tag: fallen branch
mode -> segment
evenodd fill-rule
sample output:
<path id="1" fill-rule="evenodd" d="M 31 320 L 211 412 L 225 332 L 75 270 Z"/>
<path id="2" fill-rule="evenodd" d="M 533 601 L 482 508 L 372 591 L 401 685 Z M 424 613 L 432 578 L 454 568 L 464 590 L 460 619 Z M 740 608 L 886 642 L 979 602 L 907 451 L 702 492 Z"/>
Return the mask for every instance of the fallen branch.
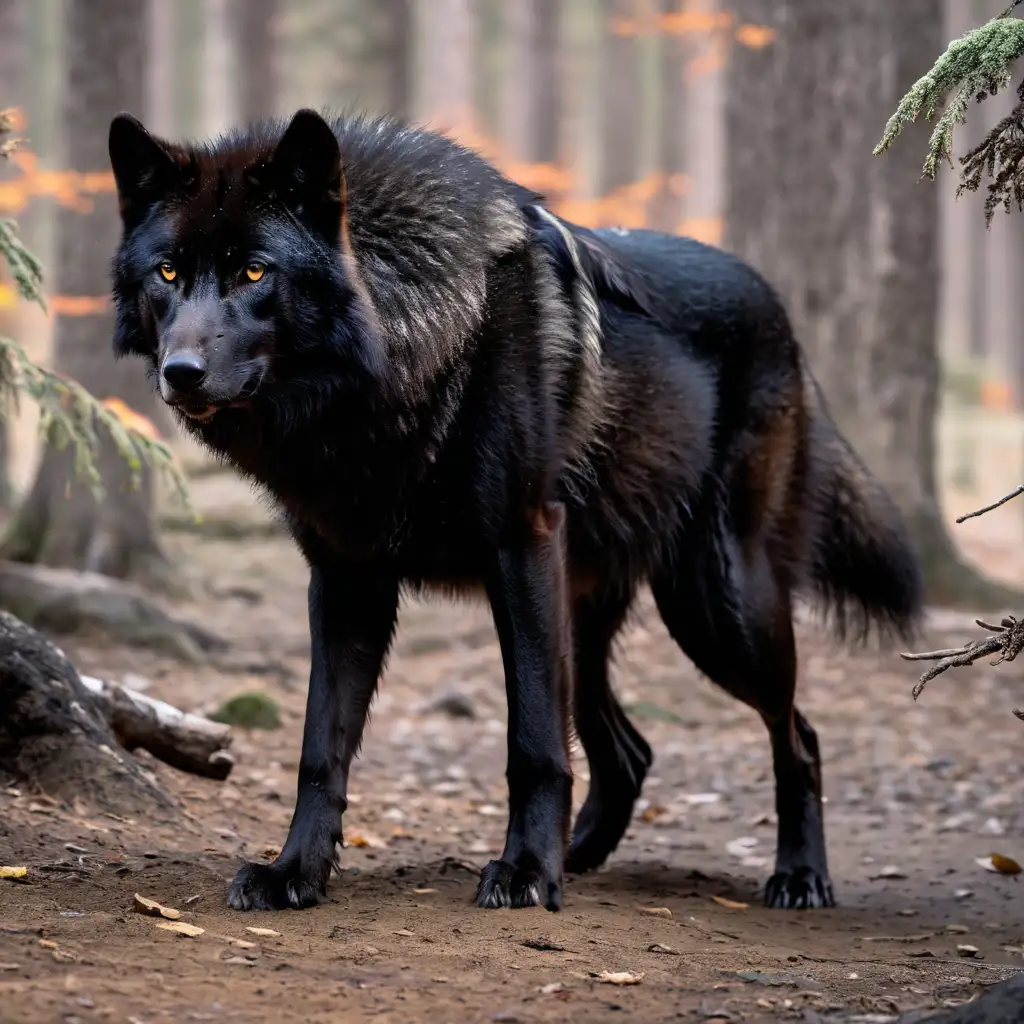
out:
<path id="1" fill-rule="evenodd" d="M 223 781 L 230 773 L 235 761 L 228 749 L 231 743 L 230 727 L 196 715 L 185 713 L 169 704 L 113 683 L 82 675 L 81 682 L 92 695 L 96 706 L 123 747 L 130 752 L 141 747 L 160 760 L 180 770 Z"/>

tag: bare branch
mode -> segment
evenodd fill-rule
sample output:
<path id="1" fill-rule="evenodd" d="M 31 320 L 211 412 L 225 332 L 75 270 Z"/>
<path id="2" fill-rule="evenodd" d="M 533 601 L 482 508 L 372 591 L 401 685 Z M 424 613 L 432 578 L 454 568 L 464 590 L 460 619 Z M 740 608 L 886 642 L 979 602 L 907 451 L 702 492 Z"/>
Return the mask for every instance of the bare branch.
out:
<path id="1" fill-rule="evenodd" d="M 998 626 L 976 619 L 977 624 L 983 628 L 995 631 L 996 635 L 973 641 L 960 648 L 918 653 L 900 653 L 904 660 L 932 660 L 937 662 L 923 674 L 912 692 L 913 698 L 917 699 L 927 683 L 932 679 L 951 668 L 969 666 L 987 655 L 999 653 L 1000 657 L 989 663 L 994 666 L 1004 662 L 1013 661 L 1024 648 L 1024 620 L 1018 620 L 1013 616 L 1006 616 Z M 1015 712 L 1018 717 L 1024 718 L 1024 712 Z"/>
<path id="2" fill-rule="evenodd" d="M 1024 485 L 1020 485 L 1014 490 L 993 503 L 975 511 L 966 514 L 957 518 L 955 523 L 960 524 L 968 519 L 980 516 L 1001 506 L 1016 497 L 1024 493 Z M 1024 0 L 1018 0 L 1018 2 L 1024 2 Z"/>

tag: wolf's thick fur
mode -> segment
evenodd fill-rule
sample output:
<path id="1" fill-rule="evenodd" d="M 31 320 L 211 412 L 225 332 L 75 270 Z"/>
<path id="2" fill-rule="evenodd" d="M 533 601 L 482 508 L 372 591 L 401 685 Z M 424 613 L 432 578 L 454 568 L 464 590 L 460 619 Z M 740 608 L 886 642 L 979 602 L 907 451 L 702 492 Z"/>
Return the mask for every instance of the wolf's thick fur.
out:
<path id="1" fill-rule="evenodd" d="M 296 808 L 287 842 L 277 862 L 242 867 L 228 894 L 235 908 L 308 906 L 323 894 L 339 836 L 349 768 L 393 632 L 402 588 L 483 589 L 492 606 L 504 661 L 509 705 L 509 832 L 504 854 L 484 869 L 478 897 L 481 906 L 562 905 L 562 869 L 585 870 L 602 864 L 624 832 L 652 755 L 609 689 L 609 649 L 640 584 L 649 583 L 670 632 L 703 673 L 762 713 L 771 737 L 777 781 L 778 863 L 765 896 L 775 906 L 814 906 L 832 902 L 824 845 L 817 739 L 793 704 L 796 670 L 791 611 L 794 594 L 817 593 L 845 624 L 909 629 L 921 605 L 921 580 L 898 513 L 831 423 L 778 299 L 762 278 L 736 258 L 692 241 L 649 232 L 588 231 L 550 215 L 540 200 L 449 140 L 383 120 L 325 120 L 303 110 L 288 124 L 271 122 L 211 144 L 184 148 L 156 140 L 127 115 L 114 119 L 109 143 L 126 230 L 114 267 L 118 353 L 146 356 L 162 395 L 195 435 L 273 495 L 310 564 L 311 675 Z M 565 859 L 571 786 L 568 752 L 570 690 L 592 780 Z"/>

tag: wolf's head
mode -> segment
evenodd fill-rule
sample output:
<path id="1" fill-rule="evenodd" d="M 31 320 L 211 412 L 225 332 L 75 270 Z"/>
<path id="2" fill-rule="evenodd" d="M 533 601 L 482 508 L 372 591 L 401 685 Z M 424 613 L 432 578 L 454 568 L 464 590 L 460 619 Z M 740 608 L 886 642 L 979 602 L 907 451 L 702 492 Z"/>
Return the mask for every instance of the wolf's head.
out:
<path id="1" fill-rule="evenodd" d="M 113 269 L 116 312 L 115 353 L 141 355 L 149 360 L 163 400 L 197 423 L 206 423 L 225 410 L 244 407 L 343 370 L 357 380 L 377 373 L 372 309 L 362 288 L 348 243 L 345 219 L 345 184 L 338 141 L 332 128 L 315 111 L 301 110 L 286 124 L 269 124 L 205 147 L 183 148 L 155 138 L 133 117 L 121 113 L 110 124 L 109 147 L 124 231 Z"/>

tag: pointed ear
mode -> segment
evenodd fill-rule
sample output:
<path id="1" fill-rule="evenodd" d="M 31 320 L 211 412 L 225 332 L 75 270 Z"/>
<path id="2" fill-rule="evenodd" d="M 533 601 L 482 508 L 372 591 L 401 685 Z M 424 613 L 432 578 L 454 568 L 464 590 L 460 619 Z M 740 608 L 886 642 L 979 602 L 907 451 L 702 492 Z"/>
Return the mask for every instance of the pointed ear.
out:
<path id="1" fill-rule="evenodd" d="M 185 154 L 166 145 L 151 135 L 137 119 L 126 113 L 120 113 L 112 120 L 109 133 L 108 148 L 118 194 L 122 218 L 126 224 L 137 222 L 154 203 L 180 188 L 183 183 L 183 166 Z"/>
<path id="2" fill-rule="evenodd" d="M 343 183 L 340 147 L 334 132 L 322 116 L 310 109 L 302 109 L 295 114 L 278 145 L 268 168 L 270 184 L 280 199 L 305 226 L 334 246 L 339 244 L 343 211 Z"/>

